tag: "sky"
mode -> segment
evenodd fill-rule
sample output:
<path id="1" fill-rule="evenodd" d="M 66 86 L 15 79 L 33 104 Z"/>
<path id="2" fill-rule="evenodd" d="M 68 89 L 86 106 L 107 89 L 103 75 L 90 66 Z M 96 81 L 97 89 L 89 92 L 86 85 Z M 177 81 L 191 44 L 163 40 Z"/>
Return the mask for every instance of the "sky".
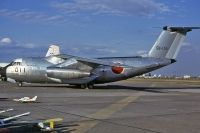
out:
<path id="1" fill-rule="evenodd" d="M 111 0 L 30 0 L 0 0 L 0 62 L 8 62 L 19 57 L 41 57 L 45 55 L 49 45 L 54 44 L 59 45 L 63 54 L 70 54 L 90 58 L 95 57 L 118 56 L 130 56 L 146 54 L 150 50 L 160 33 L 163 26 L 200 26 L 200 18 L 199 14 L 200 10 L 199 6 L 200 2 L 199 0 Z M 191 75 L 200 76 L 200 60 L 199 62 L 200 52 L 200 31 L 196 30 L 189 33 L 183 43 L 176 63 L 154 72 L 155 74 L 174 75 Z"/>

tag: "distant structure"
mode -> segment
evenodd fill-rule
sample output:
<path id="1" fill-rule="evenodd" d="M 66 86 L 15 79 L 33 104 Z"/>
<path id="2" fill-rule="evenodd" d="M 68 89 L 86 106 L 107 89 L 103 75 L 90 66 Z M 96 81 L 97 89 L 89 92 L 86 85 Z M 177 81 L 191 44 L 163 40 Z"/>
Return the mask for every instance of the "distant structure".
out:
<path id="1" fill-rule="evenodd" d="M 183 79 L 190 79 L 192 77 L 189 75 L 185 75 L 184 74 Z"/>
<path id="2" fill-rule="evenodd" d="M 181 79 L 179 80 L 184 79 L 191 79 L 200 80 L 200 76 L 193 76 L 189 75 L 179 76 L 172 75 L 174 76 L 166 76 L 159 74 L 154 74 L 146 73 L 148 74 L 144 74 L 136 77 L 137 78 L 152 79 Z"/>
<path id="3" fill-rule="evenodd" d="M 146 73 L 148 74 L 144 74 L 136 77 L 141 78 L 149 79 L 152 78 L 158 78 L 162 76 L 160 75 L 157 76 L 156 74 L 152 75 L 151 73 Z"/>

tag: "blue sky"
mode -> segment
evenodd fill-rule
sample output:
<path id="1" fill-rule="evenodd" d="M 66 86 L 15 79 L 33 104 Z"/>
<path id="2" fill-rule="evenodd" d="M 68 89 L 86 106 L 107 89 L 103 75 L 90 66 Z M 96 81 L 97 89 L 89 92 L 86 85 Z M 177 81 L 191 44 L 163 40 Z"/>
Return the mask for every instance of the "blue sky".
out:
<path id="1" fill-rule="evenodd" d="M 200 21 L 199 10 L 200 1 L 196 0 L 115 0 L 32 0 L 0 0 L 0 61 L 5 62 L 10 61 L 17 57 L 44 56 L 47 49 L 50 44 L 58 44 L 61 48 L 62 53 L 70 54 L 87 57 L 121 56 L 129 56 L 147 53 L 154 43 L 161 31 L 161 28 L 154 28 L 167 25 L 184 26 L 200 26 Z M 170 75 L 182 75 L 187 74 L 196 75 L 200 75 L 200 62 L 197 57 L 200 57 L 200 31 L 196 30 L 188 34 L 187 38 L 183 41 L 183 46 L 177 58 L 177 63 L 155 72 Z"/>

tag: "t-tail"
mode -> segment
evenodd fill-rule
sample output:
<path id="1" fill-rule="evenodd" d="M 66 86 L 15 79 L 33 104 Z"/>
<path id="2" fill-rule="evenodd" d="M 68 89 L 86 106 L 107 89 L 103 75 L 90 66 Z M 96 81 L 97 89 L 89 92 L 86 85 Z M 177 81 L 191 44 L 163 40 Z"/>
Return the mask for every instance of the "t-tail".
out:
<path id="1" fill-rule="evenodd" d="M 192 31 L 194 29 L 200 29 L 200 27 L 170 27 L 167 26 L 163 27 L 163 30 L 153 46 L 149 52 L 148 56 L 150 57 L 161 58 L 174 59 L 177 57 L 177 53 L 178 55 L 180 49 L 181 43 L 184 39 L 187 33 L 188 32 Z"/>

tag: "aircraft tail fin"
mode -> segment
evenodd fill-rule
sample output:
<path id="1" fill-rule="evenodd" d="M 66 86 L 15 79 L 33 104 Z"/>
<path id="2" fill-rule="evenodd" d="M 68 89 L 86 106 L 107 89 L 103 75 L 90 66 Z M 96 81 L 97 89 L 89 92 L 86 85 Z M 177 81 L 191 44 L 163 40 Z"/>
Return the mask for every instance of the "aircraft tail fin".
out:
<path id="1" fill-rule="evenodd" d="M 60 50 L 59 46 L 55 45 L 51 45 L 50 47 L 49 45 L 49 48 L 46 54 L 46 57 L 53 55 L 59 55 L 60 54 Z"/>
<path id="2" fill-rule="evenodd" d="M 37 97 L 38 96 L 35 96 L 31 99 L 34 101 L 36 101 Z"/>
<path id="3" fill-rule="evenodd" d="M 162 28 L 164 29 L 163 30 L 153 46 L 149 52 L 148 56 L 150 57 L 161 58 L 175 59 L 176 58 L 178 53 L 180 49 L 181 43 L 184 39 L 187 33 L 188 32 L 192 31 L 194 29 L 200 29 L 200 27 L 170 27 L 166 26 Z"/>

